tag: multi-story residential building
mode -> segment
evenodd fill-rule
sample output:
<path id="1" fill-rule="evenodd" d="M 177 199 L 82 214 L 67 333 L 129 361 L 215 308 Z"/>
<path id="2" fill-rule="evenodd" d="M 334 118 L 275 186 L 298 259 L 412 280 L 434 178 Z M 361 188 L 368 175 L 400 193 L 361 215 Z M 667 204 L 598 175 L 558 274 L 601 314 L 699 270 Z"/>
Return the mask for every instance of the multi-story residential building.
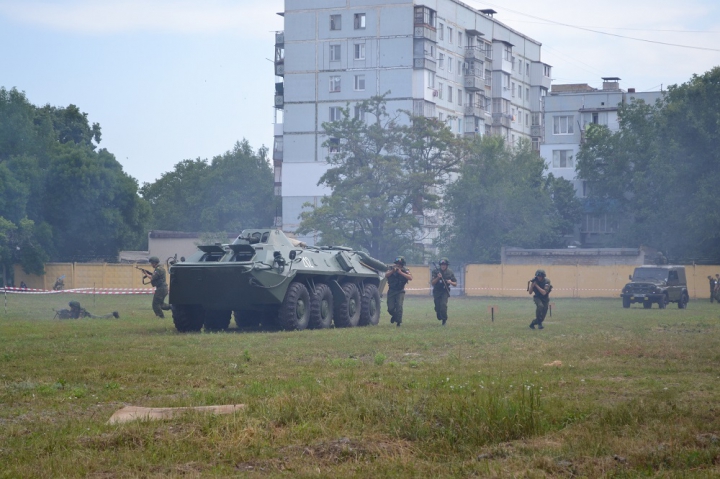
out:
<path id="1" fill-rule="evenodd" d="M 285 231 L 295 231 L 304 203 L 319 204 L 320 198 L 331 192 L 316 184 L 327 168 L 326 159 L 333 145 L 323 146 L 327 139 L 321 124 L 338 118 L 341 107 L 389 92 L 386 98 L 388 110 L 403 110 L 444 120 L 458 134 L 502 134 L 512 145 L 522 138 L 530 139 L 538 149 L 542 133 L 540 126 L 541 99 L 550 89 L 550 66 L 541 61 L 541 44 L 496 20 L 493 10 L 476 10 L 457 0 L 317 0 L 285 0 L 284 31 L 276 33 L 275 58 L 276 87 L 275 106 L 277 110 L 274 149 L 276 195 L 282 195 L 282 212 L 276 221 Z M 300 238 L 311 244 L 314 238 Z"/>
<path id="2" fill-rule="evenodd" d="M 633 87 L 625 91 L 620 88 L 620 77 L 604 77 L 602 89 L 597 89 L 585 84 L 553 84 L 550 94 L 543 98 L 544 132 L 540 152 L 548 167 L 548 172 L 573 182 L 578 197 L 585 198 L 588 192 L 587 185 L 576 176 L 576 156 L 584 139 L 586 127 L 590 124 L 606 125 L 612 131 L 619 131 L 618 113 L 620 105 L 639 100 L 652 104 L 664 94 L 660 91 L 648 92 L 636 92 Z M 576 238 L 582 245 L 592 245 L 605 235 L 614 233 L 615 225 L 604 215 L 598 215 L 587 209 Z"/>

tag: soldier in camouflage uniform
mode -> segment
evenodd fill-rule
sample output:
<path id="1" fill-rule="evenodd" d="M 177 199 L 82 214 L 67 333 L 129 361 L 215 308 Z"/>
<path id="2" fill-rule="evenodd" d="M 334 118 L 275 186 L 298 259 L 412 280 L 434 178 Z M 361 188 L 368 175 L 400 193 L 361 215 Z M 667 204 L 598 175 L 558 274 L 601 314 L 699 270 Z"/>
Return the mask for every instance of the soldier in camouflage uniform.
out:
<path id="1" fill-rule="evenodd" d="M 171 306 L 164 302 L 165 298 L 168 294 L 168 288 L 165 269 L 161 266 L 158 258 L 154 256 L 149 258 L 149 262 L 153 266 L 154 270 L 152 274 L 144 273 L 150 280 L 151 285 L 155 287 L 155 291 L 152 303 L 152 308 L 158 318 L 164 318 L 163 310 L 170 310 Z"/>
<path id="2" fill-rule="evenodd" d="M 73 319 L 90 318 L 94 319 L 115 318 L 119 318 L 119 313 L 115 311 L 109 314 L 100 316 L 96 316 L 90 313 L 81 306 L 80 302 L 76 301 L 70 301 L 68 305 L 70 309 L 62 309 L 57 311 L 55 316 L 59 319 Z"/>
<path id="3" fill-rule="evenodd" d="M 552 289 L 552 286 L 549 279 L 547 279 L 545 271 L 541 269 L 538 269 L 535 274 L 535 278 L 530 283 L 530 287 L 528 288 L 529 294 L 534 294 L 534 301 L 536 305 L 536 316 L 529 326 L 533 330 L 537 324 L 539 330 L 544 328 L 542 324 L 548 311 L 549 303 L 549 294 Z"/>
<path id="4" fill-rule="evenodd" d="M 449 268 L 449 260 L 446 258 L 441 258 L 439 264 L 440 269 L 433 272 L 433 276 L 430 283 L 433 287 L 433 294 L 437 319 L 441 321 L 444 326 L 448 318 L 447 311 L 448 300 L 450 295 L 449 286 L 457 286 L 457 280 L 453 272 Z"/>
<path id="5" fill-rule="evenodd" d="M 402 324 L 403 305 L 405 294 L 405 285 L 412 280 L 412 276 L 409 270 L 405 268 L 406 263 L 404 256 L 400 256 L 395 259 L 393 267 L 388 270 L 385 275 L 388 284 L 387 303 L 387 308 L 391 318 L 391 323 L 395 323 L 398 327 Z"/>

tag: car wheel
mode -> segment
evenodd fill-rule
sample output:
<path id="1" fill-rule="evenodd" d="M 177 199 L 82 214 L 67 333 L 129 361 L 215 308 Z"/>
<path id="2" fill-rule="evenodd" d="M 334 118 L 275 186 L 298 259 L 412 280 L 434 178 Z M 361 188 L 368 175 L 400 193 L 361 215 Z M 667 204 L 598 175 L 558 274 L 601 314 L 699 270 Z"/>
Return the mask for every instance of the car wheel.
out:
<path id="1" fill-rule="evenodd" d="M 644 301 L 643 304 L 643 308 L 646 309 L 650 309 L 652 305 L 653 304 L 649 301 Z"/>
<path id="2" fill-rule="evenodd" d="M 689 301 L 688 295 L 685 293 L 683 293 L 679 301 L 678 302 L 678 308 L 681 309 L 685 309 L 687 308 L 687 304 Z"/>
<path id="3" fill-rule="evenodd" d="M 333 296 L 329 286 L 325 284 L 318 284 L 310 304 L 310 327 L 316 329 L 325 329 L 331 327 L 333 319 Z"/>
<path id="4" fill-rule="evenodd" d="M 659 308 L 661 309 L 665 309 L 669 301 L 668 302 L 668 298 L 665 294 L 658 303 Z"/>
<path id="5" fill-rule="evenodd" d="M 631 303 L 629 298 L 625 297 L 623 297 L 622 300 L 623 308 L 630 308 Z"/>

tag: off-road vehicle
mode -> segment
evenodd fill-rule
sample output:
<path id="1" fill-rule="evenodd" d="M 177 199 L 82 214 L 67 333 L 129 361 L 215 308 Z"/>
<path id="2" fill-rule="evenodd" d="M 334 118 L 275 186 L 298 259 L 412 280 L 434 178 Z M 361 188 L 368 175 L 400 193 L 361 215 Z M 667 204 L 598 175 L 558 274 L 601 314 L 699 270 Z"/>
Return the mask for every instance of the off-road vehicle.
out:
<path id="1" fill-rule="evenodd" d="M 621 293 L 623 308 L 629 308 L 632 303 L 642 303 L 644 308 L 650 309 L 653 303 L 657 303 L 660 309 L 664 309 L 671 302 L 677 303 L 679 309 L 685 309 L 689 301 L 685 270 L 684 266 L 664 265 L 660 266 L 643 266 L 637 267 L 629 278 L 631 282 L 626 284 Z"/>
<path id="2" fill-rule="evenodd" d="M 238 327 L 296 330 L 316 328 L 367 326 L 378 324 L 380 315 L 380 291 L 387 265 L 363 252 L 340 246 L 307 246 L 289 238 L 280 229 L 249 229 L 242 232 L 232 244 L 201 245 L 196 253 L 185 261 L 174 263 L 170 268 L 170 301 L 175 328 L 180 332 L 227 329 L 233 314 Z"/>

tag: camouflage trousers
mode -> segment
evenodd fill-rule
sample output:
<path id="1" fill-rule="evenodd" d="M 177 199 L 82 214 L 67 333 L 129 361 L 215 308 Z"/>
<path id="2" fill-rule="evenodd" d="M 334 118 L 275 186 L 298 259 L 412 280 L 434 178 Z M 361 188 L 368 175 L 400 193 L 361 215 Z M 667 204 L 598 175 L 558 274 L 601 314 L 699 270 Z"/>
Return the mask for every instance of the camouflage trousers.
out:
<path id="1" fill-rule="evenodd" d="M 404 290 L 400 291 L 388 291 L 387 296 L 387 310 L 391 317 L 391 323 L 401 324 L 402 320 L 403 310 L 403 306 L 405 294 Z"/>
<path id="2" fill-rule="evenodd" d="M 168 290 L 167 286 L 163 287 L 157 287 L 154 294 L 152 302 L 152 308 L 157 317 L 164 318 L 163 308 L 167 308 L 168 306 L 164 301 L 166 296 L 168 295 Z"/>
<path id="3" fill-rule="evenodd" d="M 443 292 L 435 295 L 434 296 L 435 311 L 438 320 L 443 321 L 447 321 L 448 317 L 447 309 L 448 305 L 449 295 L 445 292 Z"/>
<path id="4" fill-rule="evenodd" d="M 536 306 L 536 311 L 535 324 L 541 325 L 545 318 L 547 314 L 549 305 L 549 296 L 545 295 L 547 296 L 542 297 L 534 296 L 534 302 Z"/>

